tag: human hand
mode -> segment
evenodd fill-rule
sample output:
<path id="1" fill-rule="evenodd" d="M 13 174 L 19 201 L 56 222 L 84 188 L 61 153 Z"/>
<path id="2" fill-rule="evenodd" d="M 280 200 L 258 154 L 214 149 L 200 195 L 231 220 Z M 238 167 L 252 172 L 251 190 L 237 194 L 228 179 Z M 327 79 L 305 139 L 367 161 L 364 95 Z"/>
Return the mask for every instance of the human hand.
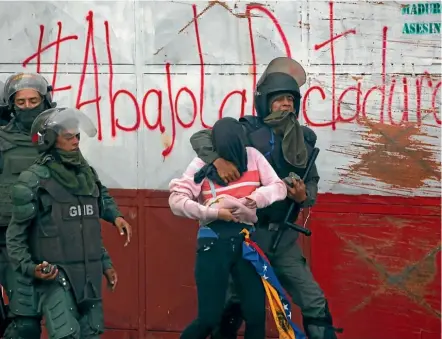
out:
<path id="1" fill-rule="evenodd" d="M 121 217 L 117 217 L 114 222 L 114 223 L 118 230 L 121 236 L 122 235 L 126 234 L 126 241 L 124 245 L 125 247 L 129 244 L 131 240 L 132 232 L 131 226 L 125 219 Z"/>
<path id="2" fill-rule="evenodd" d="M 50 265 L 47 261 L 43 261 L 43 263 L 37 265 L 34 270 L 34 275 L 37 279 L 44 280 L 54 280 L 58 274 L 58 268 L 55 266 Z"/>
<path id="3" fill-rule="evenodd" d="M 228 161 L 221 158 L 217 158 L 213 163 L 221 179 L 226 183 L 228 183 L 236 180 L 240 178 L 240 176 L 239 172 L 236 167 L 233 163 Z"/>
<path id="4" fill-rule="evenodd" d="M 113 292 L 115 290 L 118 280 L 118 278 L 116 270 L 113 268 L 108 268 L 110 269 L 106 269 L 104 273 L 105 276 L 107 281 L 107 285 L 109 289 Z"/>
<path id="5" fill-rule="evenodd" d="M 306 192 L 306 188 L 304 182 L 301 180 L 292 179 L 293 181 L 293 185 L 291 188 L 289 185 L 285 185 L 287 186 L 287 196 L 291 199 L 298 203 L 300 203 L 304 202 L 307 198 Z"/>
<path id="6" fill-rule="evenodd" d="M 249 197 L 245 197 L 245 201 L 244 204 L 247 208 L 252 209 L 256 209 L 257 207 L 256 201 Z"/>
<path id="7" fill-rule="evenodd" d="M 222 208 L 218 210 L 218 219 L 229 222 L 229 221 L 238 222 L 239 220 L 236 216 L 232 214 L 233 210 L 234 209 L 228 209 Z"/>

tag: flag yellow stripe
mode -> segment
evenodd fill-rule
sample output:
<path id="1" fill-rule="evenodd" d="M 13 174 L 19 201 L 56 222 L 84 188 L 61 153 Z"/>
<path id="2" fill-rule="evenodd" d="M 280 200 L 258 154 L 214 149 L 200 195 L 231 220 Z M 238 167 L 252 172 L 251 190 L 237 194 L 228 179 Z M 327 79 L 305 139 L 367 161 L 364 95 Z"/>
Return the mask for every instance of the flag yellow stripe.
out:
<path id="1" fill-rule="evenodd" d="M 279 333 L 279 339 L 296 339 L 294 331 L 290 326 L 288 329 L 288 334 L 281 326 L 278 317 L 277 312 L 277 308 L 285 317 L 285 312 L 281 301 L 276 290 L 271 285 L 268 281 L 262 278 L 263 283 L 265 290 L 267 296 L 271 310 L 277 329 Z"/>

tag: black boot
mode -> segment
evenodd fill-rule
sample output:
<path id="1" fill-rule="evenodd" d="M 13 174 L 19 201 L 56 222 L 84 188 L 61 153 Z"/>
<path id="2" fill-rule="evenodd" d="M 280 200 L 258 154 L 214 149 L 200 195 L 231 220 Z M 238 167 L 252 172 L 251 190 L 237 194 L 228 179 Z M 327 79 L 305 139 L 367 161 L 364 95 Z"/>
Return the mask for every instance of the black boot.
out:
<path id="1" fill-rule="evenodd" d="M 328 306 L 328 302 L 326 300 L 325 307 L 325 312 L 324 310 L 325 316 L 322 318 L 315 318 L 303 317 L 303 326 L 308 339 L 316 338 L 325 339 L 338 339 L 336 333 L 342 333 L 344 329 L 340 328 L 335 328 L 333 325 L 333 320 Z"/>
<path id="2" fill-rule="evenodd" d="M 237 334 L 242 324 L 243 320 L 241 308 L 239 303 L 232 303 L 228 304 L 224 310 L 220 324 L 211 334 L 211 339 L 237 339 Z"/>

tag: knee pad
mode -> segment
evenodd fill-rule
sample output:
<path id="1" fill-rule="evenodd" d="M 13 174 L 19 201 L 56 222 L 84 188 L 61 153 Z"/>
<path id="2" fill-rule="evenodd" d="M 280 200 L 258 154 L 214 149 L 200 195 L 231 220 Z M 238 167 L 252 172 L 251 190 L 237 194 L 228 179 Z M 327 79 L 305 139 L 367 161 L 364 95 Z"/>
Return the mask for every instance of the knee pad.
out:
<path id="1" fill-rule="evenodd" d="M 8 282 L 8 287 L 7 294 L 9 301 L 9 310 L 13 315 L 28 318 L 35 318 L 39 317 L 38 306 L 38 293 L 36 292 L 34 279 L 22 275 L 14 271 L 8 270 L 7 278 Z"/>
<path id="2" fill-rule="evenodd" d="M 45 318 L 46 329 L 50 338 L 55 339 L 69 338 L 78 339 L 81 337 L 80 325 L 74 316 L 71 310 L 75 307 L 74 297 L 70 293 L 66 293 L 62 288 L 57 288 L 49 295 L 42 306 L 42 310 Z"/>
<path id="3" fill-rule="evenodd" d="M 335 328 L 333 325 L 333 320 L 328 306 L 328 302 L 326 300 L 324 312 L 325 316 L 320 318 L 303 317 L 303 326 L 307 336 L 309 339 L 311 336 L 311 327 L 317 327 L 324 328 L 324 334 L 323 339 L 337 339 L 336 333 L 342 333 L 344 329 L 340 328 Z"/>
<path id="4" fill-rule="evenodd" d="M 6 329 L 4 335 L 4 339 L 40 339 L 41 333 L 41 318 L 21 317 L 15 317 L 10 323 Z"/>

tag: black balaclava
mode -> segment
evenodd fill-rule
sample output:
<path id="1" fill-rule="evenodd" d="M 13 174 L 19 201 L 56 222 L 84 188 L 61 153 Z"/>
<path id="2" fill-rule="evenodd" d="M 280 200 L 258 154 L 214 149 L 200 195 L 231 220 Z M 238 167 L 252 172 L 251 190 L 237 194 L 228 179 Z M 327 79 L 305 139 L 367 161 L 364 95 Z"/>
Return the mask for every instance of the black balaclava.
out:
<path id="1" fill-rule="evenodd" d="M 14 114 L 16 118 L 16 120 L 25 130 L 29 132 L 35 119 L 36 119 L 39 114 L 43 112 L 46 108 L 45 102 L 43 99 L 40 104 L 33 108 L 22 109 L 14 105 Z"/>

